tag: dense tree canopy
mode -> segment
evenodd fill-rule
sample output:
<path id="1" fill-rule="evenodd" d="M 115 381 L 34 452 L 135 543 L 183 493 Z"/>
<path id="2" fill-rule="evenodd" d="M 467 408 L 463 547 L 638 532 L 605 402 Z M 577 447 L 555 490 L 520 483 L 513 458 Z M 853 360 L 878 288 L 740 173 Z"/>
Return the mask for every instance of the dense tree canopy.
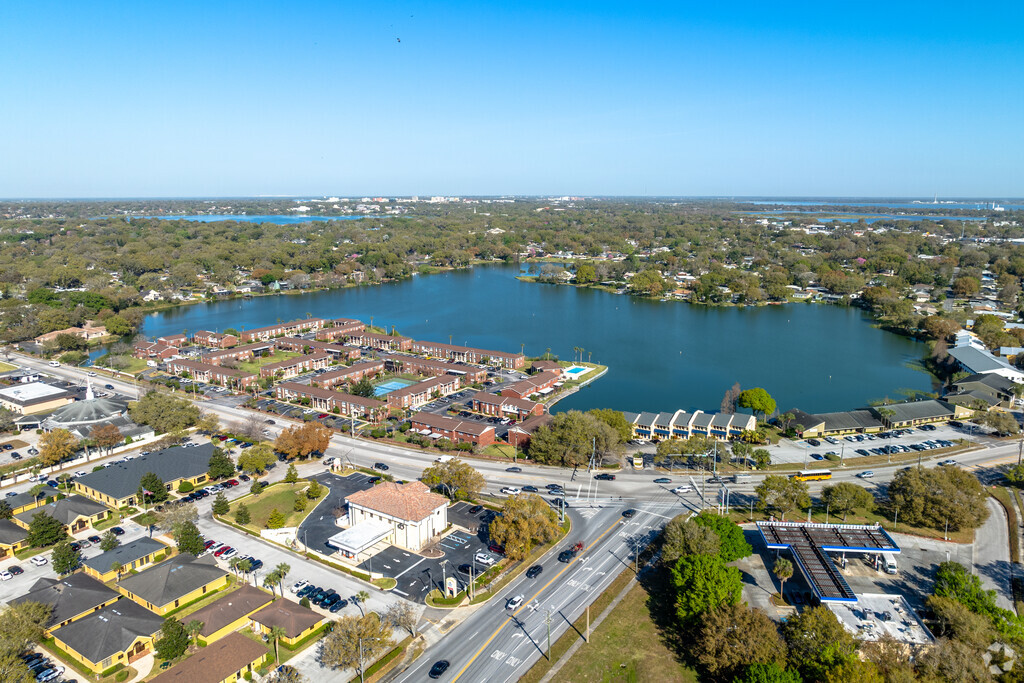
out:
<path id="1" fill-rule="evenodd" d="M 592 415 L 571 410 L 566 412 L 556 414 L 548 424 L 538 428 L 532 437 L 529 446 L 530 457 L 538 462 L 566 466 L 579 466 L 588 464 L 593 452 L 599 457 L 610 455 L 618 455 L 620 448 L 619 433 L 605 422 Z"/>
<path id="2" fill-rule="evenodd" d="M 957 467 L 915 468 L 898 471 L 888 489 L 890 505 L 899 511 L 899 519 L 911 524 L 928 526 L 935 529 L 944 529 L 947 522 L 951 530 L 978 528 L 987 518 L 989 513 L 986 503 L 987 493 L 974 474 Z"/>
<path id="3" fill-rule="evenodd" d="M 170 394 L 154 391 L 150 391 L 137 401 L 129 403 L 128 407 L 130 416 L 136 423 L 149 425 L 158 433 L 162 433 L 185 429 L 196 424 L 200 416 L 200 410 L 187 399 L 175 397 Z"/>

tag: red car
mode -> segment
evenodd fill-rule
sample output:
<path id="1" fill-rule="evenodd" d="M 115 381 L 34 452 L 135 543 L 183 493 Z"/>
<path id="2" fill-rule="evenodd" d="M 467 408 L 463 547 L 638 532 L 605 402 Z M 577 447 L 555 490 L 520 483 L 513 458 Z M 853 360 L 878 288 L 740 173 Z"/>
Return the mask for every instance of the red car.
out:
<path id="1" fill-rule="evenodd" d="M 215 557 L 220 557 L 225 553 L 233 549 L 229 546 L 225 545 L 217 550 L 215 553 Z"/>
<path id="2" fill-rule="evenodd" d="M 329 417 L 329 415 L 325 413 L 322 413 L 318 415 L 318 419 L 321 419 Z"/>
<path id="3" fill-rule="evenodd" d="M 204 550 L 209 550 L 211 546 L 215 544 L 215 540 L 206 540 L 204 544 Z"/>
<path id="4" fill-rule="evenodd" d="M 488 546 L 488 550 L 495 553 L 503 555 L 505 551 L 504 547 L 494 542 L 490 542 Z"/>
<path id="5" fill-rule="evenodd" d="M 239 485 L 239 483 L 237 479 L 232 479 L 227 482 L 230 486 L 235 486 Z"/>

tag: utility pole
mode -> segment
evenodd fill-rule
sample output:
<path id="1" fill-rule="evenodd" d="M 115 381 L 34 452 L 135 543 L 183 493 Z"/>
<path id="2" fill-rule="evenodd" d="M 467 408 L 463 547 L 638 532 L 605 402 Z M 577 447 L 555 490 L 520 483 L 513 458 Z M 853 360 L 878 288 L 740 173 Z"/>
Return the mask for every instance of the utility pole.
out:
<path id="1" fill-rule="evenodd" d="M 590 605 L 588 602 L 586 609 L 586 631 L 585 642 L 589 643 L 590 631 Z"/>
<path id="2" fill-rule="evenodd" d="M 360 638 L 358 639 L 359 647 L 359 657 L 360 679 L 361 683 L 364 683 L 363 651 L 362 646 L 362 639 Z"/>
<path id="3" fill-rule="evenodd" d="M 548 609 L 546 615 L 545 622 L 547 626 L 547 654 L 546 656 L 549 661 L 551 660 L 551 641 L 550 626 L 552 621 L 550 609 Z"/>

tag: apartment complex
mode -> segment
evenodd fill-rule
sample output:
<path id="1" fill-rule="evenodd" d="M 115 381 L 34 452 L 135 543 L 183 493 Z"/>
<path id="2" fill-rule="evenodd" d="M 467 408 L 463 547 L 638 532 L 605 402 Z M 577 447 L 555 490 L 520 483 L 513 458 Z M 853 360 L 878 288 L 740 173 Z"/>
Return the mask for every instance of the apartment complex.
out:
<path id="1" fill-rule="evenodd" d="M 525 365 L 525 356 L 521 354 L 509 353 L 500 351 L 480 349 L 437 342 L 421 341 L 416 341 L 411 344 L 414 352 L 447 359 L 487 365 L 492 364 L 511 369 L 519 369 Z"/>

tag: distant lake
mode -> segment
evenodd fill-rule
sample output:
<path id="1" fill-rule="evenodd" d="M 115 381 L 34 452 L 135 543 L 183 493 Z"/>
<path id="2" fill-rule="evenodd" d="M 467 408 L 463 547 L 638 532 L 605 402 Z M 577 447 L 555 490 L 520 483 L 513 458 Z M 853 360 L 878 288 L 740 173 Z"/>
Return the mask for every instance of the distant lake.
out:
<path id="1" fill-rule="evenodd" d="M 709 307 L 638 299 L 596 290 L 516 281 L 519 265 L 495 265 L 433 275 L 418 275 L 400 282 L 323 292 L 238 299 L 192 305 L 150 314 L 141 332 L 150 337 L 187 331 L 252 328 L 305 317 L 352 317 L 420 339 L 456 343 L 489 349 L 520 351 L 535 357 L 549 349 L 563 360 L 572 360 L 575 346 L 585 348 L 584 359 L 610 366 L 607 375 L 558 404 L 556 410 L 607 407 L 630 411 L 717 410 L 724 392 L 737 380 L 744 387 L 764 386 L 777 400 L 781 410 L 796 406 L 813 413 L 862 407 L 869 399 L 900 398 L 900 389 L 931 391 L 931 377 L 918 368 L 928 346 L 873 327 L 859 309 L 817 304 L 753 307 Z"/>
<path id="2" fill-rule="evenodd" d="M 155 218 L 167 220 L 184 220 L 208 223 L 222 221 L 230 221 L 278 224 L 282 225 L 306 223 L 320 221 L 351 220 L 358 220 L 364 218 L 382 218 L 382 216 L 369 215 L 349 216 L 313 216 L 291 215 L 226 215 L 161 215 L 141 216 L 145 218 Z"/>

